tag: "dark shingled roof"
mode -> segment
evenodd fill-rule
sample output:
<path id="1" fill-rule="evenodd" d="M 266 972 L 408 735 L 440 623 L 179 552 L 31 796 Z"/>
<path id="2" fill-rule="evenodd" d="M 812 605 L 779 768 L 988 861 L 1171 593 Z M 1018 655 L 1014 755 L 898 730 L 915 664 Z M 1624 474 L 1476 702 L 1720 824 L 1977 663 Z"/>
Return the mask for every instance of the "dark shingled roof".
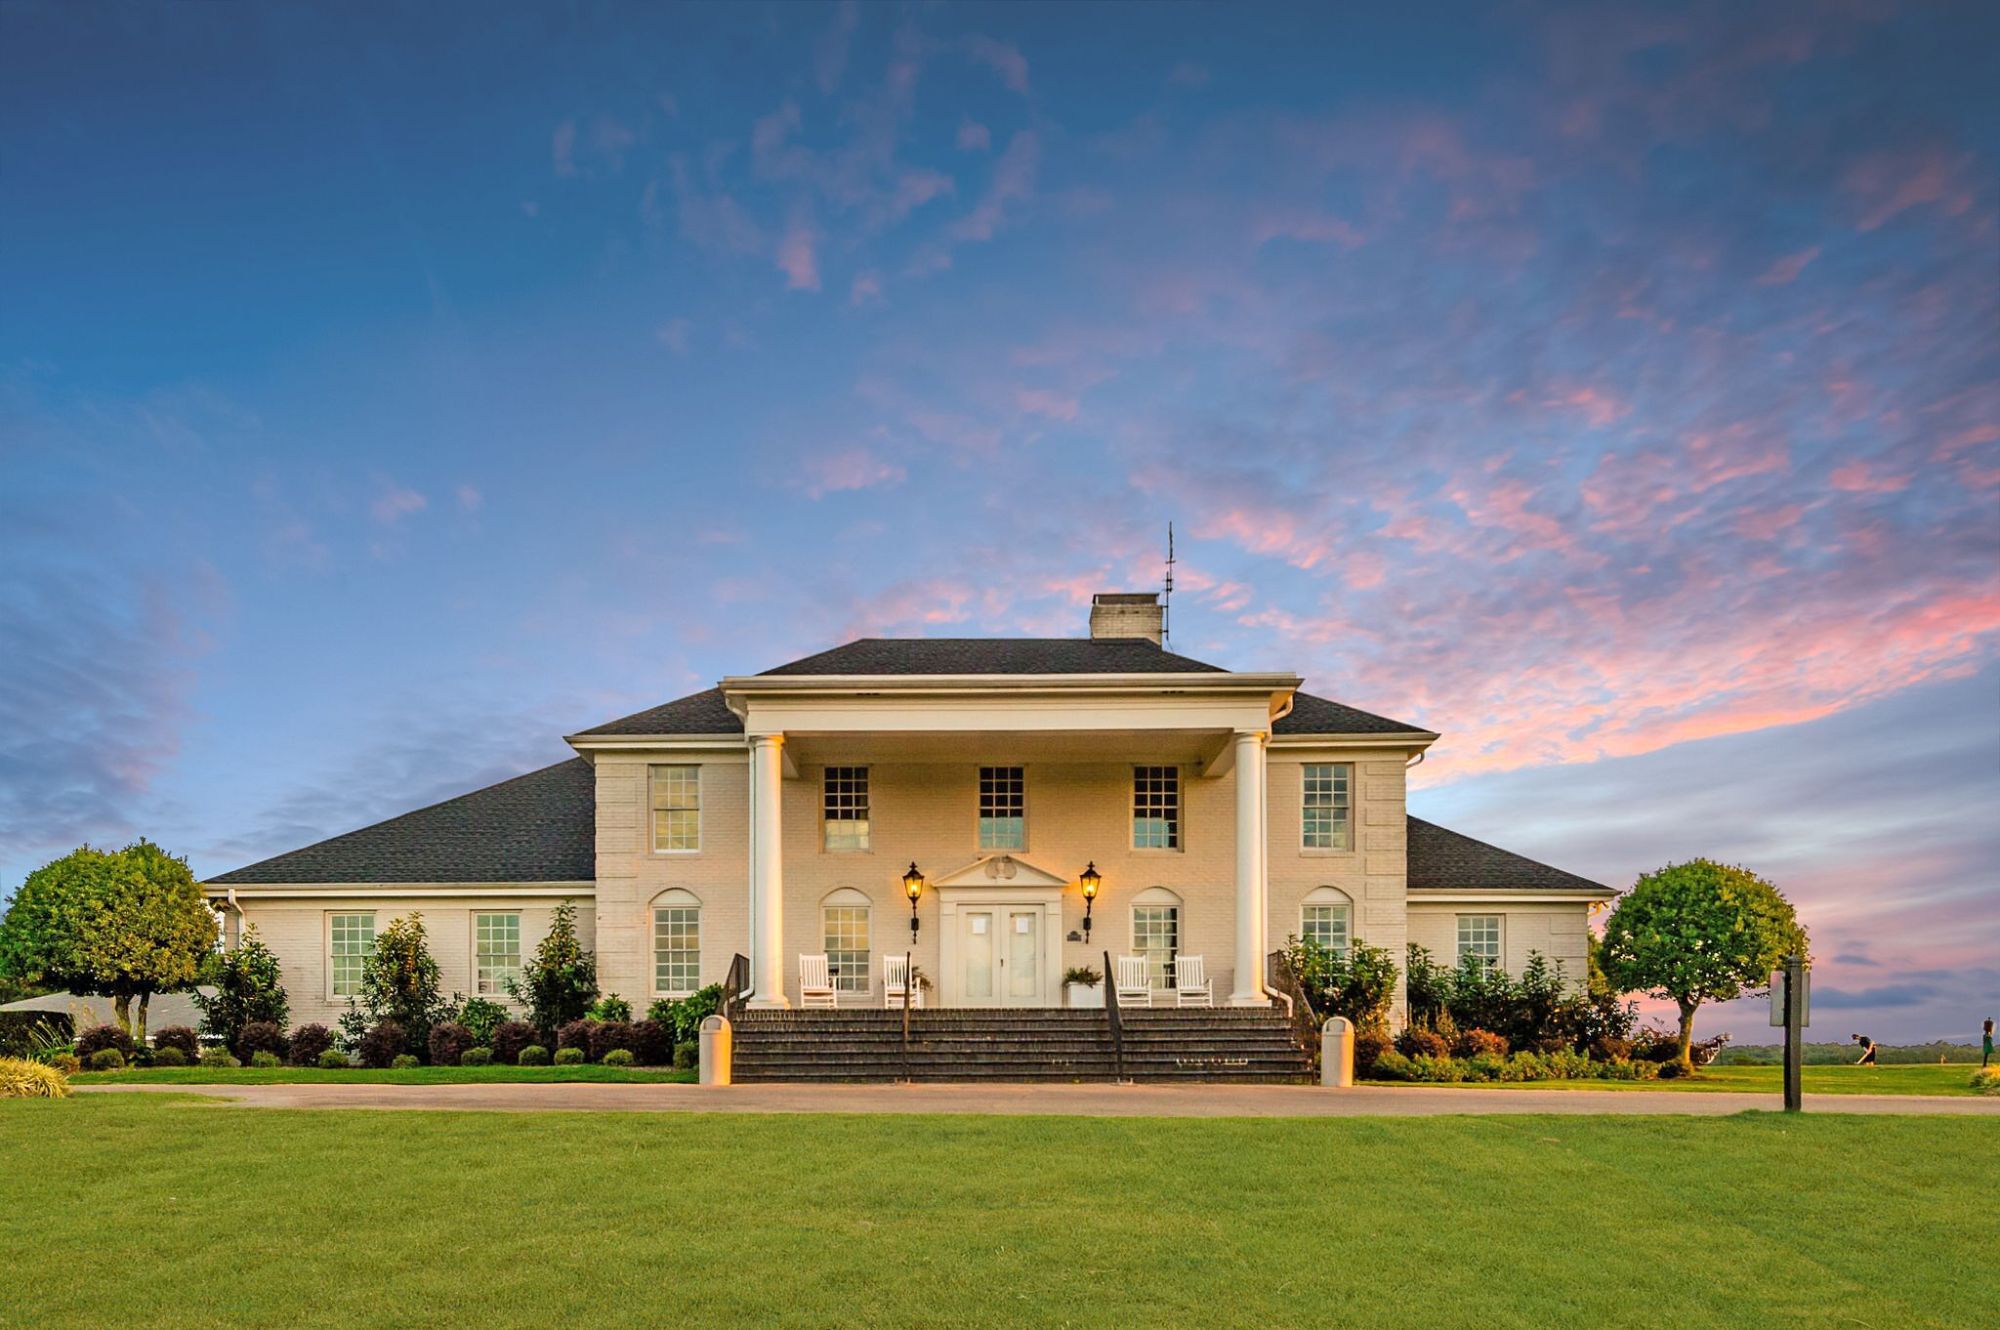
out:
<path id="1" fill-rule="evenodd" d="M 1476 890 L 1610 890 L 1603 885 L 1447 829 L 1411 815 L 1407 819 L 1407 887 L 1412 890 L 1437 889 Z"/>
<path id="2" fill-rule="evenodd" d="M 406 883 L 594 881 L 594 770 L 585 759 L 578 757 L 206 880 L 212 884 Z"/>
<path id="3" fill-rule="evenodd" d="M 712 688 L 604 724 L 582 732 L 586 735 L 739 734 L 743 731 L 742 720 L 727 708 L 719 688 Z"/>
<path id="4" fill-rule="evenodd" d="M 1292 711 L 1273 725 L 1274 733 L 1283 734 L 1428 733 L 1420 727 L 1363 711 L 1301 691 L 1294 691 Z"/>
<path id="5" fill-rule="evenodd" d="M 856 675 L 1144 673 L 1222 672 L 1219 667 L 1169 652 L 1145 639 L 918 638 L 914 639 L 867 638 L 859 640 L 764 671 L 765 675 L 839 676 Z"/>

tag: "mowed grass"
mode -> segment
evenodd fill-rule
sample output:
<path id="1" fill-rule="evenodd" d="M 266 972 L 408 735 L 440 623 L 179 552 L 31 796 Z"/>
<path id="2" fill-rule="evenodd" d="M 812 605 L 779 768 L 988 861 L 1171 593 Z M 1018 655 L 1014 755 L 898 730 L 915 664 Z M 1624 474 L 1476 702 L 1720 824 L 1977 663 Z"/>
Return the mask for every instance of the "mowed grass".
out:
<path id="1" fill-rule="evenodd" d="M 1970 1082 L 1978 1064 L 1910 1064 L 1878 1067 L 1808 1066 L 1801 1069 L 1804 1094 L 1973 1096 Z M 1603 1090 L 1768 1093 L 1777 1107 L 1782 1101 L 1782 1068 L 1771 1066 L 1713 1066 L 1700 1069 L 1693 1079 L 1628 1082 L 1594 1080 L 1471 1083 L 1430 1087 L 1443 1089 Z"/>
<path id="2" fill-rule="evenodd" d="M 77 1085 L 112 1084 L 182 1085 L 233 1084 L 374 1083 L 433 1085 L 438 1084 L 623 1082 L 694 1082 L 698 1075 L 693 1070 L 586 1065 L 523 1067 L 511 1065 L 490 1065 L 483 1067 L 421 1067 L 405 1069 L 237 1068 L 163 1067 L 80 1073 L 71 1079 Z"/>
<path id="3" fill-rule="evenodd" d="M 821 1115 L 527 1114 L 244 1109 L 138 1096 L 87 1096 L 68 1101 L 0 1103 L 0 1237 L 17 1274 L 0 1282 L 0 1326 L 762 1326 L 1555 1327 L 1986 1326 L 2000 1313 L 2000 1264 L 1992 1260 L 1994 1121 L 1980 1118 L 1744 1115 L 1724 1118 L 1509 1117 L 1426 1119 L 1233 1120 Z"/>

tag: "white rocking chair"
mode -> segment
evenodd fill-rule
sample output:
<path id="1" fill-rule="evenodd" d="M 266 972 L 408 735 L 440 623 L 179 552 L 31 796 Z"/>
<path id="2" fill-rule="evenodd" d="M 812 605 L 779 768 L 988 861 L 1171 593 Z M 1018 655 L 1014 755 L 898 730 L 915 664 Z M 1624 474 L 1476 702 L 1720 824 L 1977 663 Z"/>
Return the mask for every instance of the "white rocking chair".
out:
<path id="1" fill-rule="evenodd" d="M 1212 984 L 1205 972 L 1204 957 L 1200 955 L 1180 955 L 1175 958 L 1176 1005 L 1180 1007 L 1213 1007 Z"/>
<path id="2" fill-rule="evenodd" d="M 1122 956 L 1115 957 L 1115 996 L 1119 1006 L 1152 1007 L 1152 992 L 1149 960 L 1144 956 Z"/>
<path id="3" fill-rule="evenodd" d="M 828 957 L 824 954 L 799 956 L 800 995 L 802 1008 L 832 1008 L 837 1006 L 836 995 L 829 969 Z"/>
<path id="4" fill-rule="evenodd" d="M 896 1009 L 902 1007 L 908 986 L 909 957 L 905 955 L 883 957 L 883 985 L 885 1008 Z M 917 1005 L 915 993 L 910 993 L 911 1006 Z"/>

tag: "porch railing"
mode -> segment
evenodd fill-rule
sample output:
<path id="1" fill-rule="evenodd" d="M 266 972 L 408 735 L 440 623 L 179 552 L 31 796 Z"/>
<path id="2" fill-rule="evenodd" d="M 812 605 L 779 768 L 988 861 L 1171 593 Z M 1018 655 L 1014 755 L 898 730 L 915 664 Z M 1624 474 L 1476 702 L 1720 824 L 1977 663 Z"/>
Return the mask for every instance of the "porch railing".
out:
<path id="1" fill-rule="evenodd" d="M 1294 1038 L 1311 1062 L 1315 1076 L 1319 1070 L 1320 1038 L 1320 1020 L 1286 951 L 1271 952 L 1268 958 L 1268 984 L 1273 991 L 1286 997 Z"/>
<path id="2" fill-rule="evenodd" d="M 910 1068 L 911 1020 L 911 994 L 916 985 L 912 954 L 906 951 L 902 997 L 901 1030 L 901 1048 L 903 1079 L 906 1083 L 912 1080 Z"/>
<path id="3" fill-rule="evenodd" d="M 1105 996 L 1105 1007 L 1113 1051 L 1115 1079 L 1120 1083 L 1124 1083 L 1122 1021 L 1114 973 L 1108 951 L 1103 953 Z"/>
<path id="4" fill-rule="evenodd" d="M 734 955 L 723 981 L 716 1013 L 733 1021 L 743 1003 L 743 995 L 749 984 L 750 964 L 747 957 L 739 953 Z"/>

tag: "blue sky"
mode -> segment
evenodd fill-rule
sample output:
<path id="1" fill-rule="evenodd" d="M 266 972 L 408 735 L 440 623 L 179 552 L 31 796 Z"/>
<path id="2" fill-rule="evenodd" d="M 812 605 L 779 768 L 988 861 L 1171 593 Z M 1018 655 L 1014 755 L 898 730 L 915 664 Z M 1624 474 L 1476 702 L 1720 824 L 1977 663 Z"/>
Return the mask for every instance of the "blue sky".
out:
<path id="1" fill-rule="evenodd" d="M 1675 856 L 1735 858 L 1777 878 L 1815 932 L 1819 1006 L 1882 1037 L 1970 1036 L 2000 1004 L 2000 291 L 2000 194 L 1991 61 L 2000 30 L 1990 6 L 1483 6 L 1358 14 L 1324 6 L 35 6 L 9 1 L 0 53 L 0 890 L 73 844 L 149 834 L 211 873 L 563 756 L 560 734 L 860 634 L 1079 633 L 1090 591 L 1154 585 L 1168 519 L 1182 534 L 1175 646 L 1228 666 L 1298 668 L 1315 690 L 1444 731 L 1412 797 L 1415 811 L 1617 885 Z"/>

